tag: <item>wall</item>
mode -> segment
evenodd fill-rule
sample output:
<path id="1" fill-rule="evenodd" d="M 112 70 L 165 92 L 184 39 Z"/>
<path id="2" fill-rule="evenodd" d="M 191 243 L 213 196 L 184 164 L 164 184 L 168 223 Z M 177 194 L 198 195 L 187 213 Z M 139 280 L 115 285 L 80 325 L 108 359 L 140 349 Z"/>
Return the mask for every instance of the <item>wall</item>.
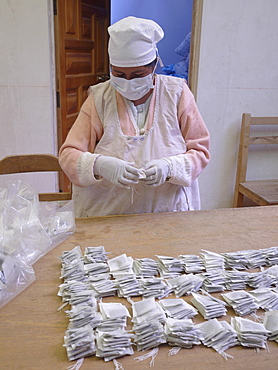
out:
<path id="1" fill-rule="evenodd" d="M 53 29 L 50 0 L 1 0 L 0 23 L 1 45 L 0 71 L 0 108 L 1 112 L 0 119 L 1 134 L 0 139 L 0 158 L 13 154 L 42 153 L 51 153 L 56 154 L 56 121 L 54 107 L 53 85 L 54 77 L 52 69 L 54 64 L 53 57 Z M 39 174 L 35 175 L 25 175 L 20 177 L 31 183 L 40 191 L 51 190 L 55 188 L 55 179 L 54 174 L 44 175 Z M 7 178 L 18 178 L 18 176 L 11 175 Z"/>
<path id="2" fill-rule="evenodd" d="M 112 24 L 124 17 L 133 16 L 151 19 L 155 21 L 163 28 L 165 35 L 163 39 L 159 42 L 158 47 L 159 53 L 164 65 L 175 63 L 183 59 L 173 51 L 182 42 L 191 29 L 192 13 L 192 8 L 193 0 L 131 0 L 111 0 L 111 24 Z"/>
<path id="3" fill-rule="evenodd" d="M 236 168 L 241 117 L 243 112 L 250 113 L 255 116 L 278 116 L 278 22 L 277 18 L 278 10 L 278 0 L 235 0 L 231 1 L 215 0 L 204 0 L 200 55 L 199 78 L 197 97 L 197 103 L 211 133 L 211 150 L 212 160 L 200 178 L 200 183 L 203 209 L 223 208 L 232 206 Z M 273 178 L 278 178 L 277 154 L 269 153 L 269 157 L 263 156 L 268 161 L 265 166 L 256 154 L 252 152 L 248 173 L 248 179 Z"/>

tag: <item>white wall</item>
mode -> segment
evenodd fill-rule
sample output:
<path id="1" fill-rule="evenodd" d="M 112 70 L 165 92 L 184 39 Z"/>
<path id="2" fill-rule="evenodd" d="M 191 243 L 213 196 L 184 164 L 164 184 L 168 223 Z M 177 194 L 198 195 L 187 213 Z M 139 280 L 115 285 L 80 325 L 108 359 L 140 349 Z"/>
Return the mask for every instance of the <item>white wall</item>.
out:
<path id="1" fill-rule="evenodd" d="M 278 5 L 277 0 L 235 0 L 231 1 L 215 0 L 204 0 L 199 72 L 199 79 L 197 97 L 198 106 L 209 128 L 211 135 L 211 162 L 200 178 L 200 183 L 203 209 L 223 208 L 232 206 L 241 118 L 243 112 L 250 113 L 255 116 L 278 116 Z M 278 178 L 278 160 L 277 155 L 268 160 L 266 166 L 252 153 L 248 174 L 248 179 L 262 178 L 265 174 L 268 178 Z M 258 174 L 262 169 L 263 175 Z"/>
<path id="2" fill-rule="evenodd" d="M 53 26 L 52 22 L 50 0 L 1 0 L 0 23 L 0 48 L 1 52 L 0 65 L 0 125 L 1 129 L 0 142 L 0 158 L 13 154 L 42 153 L 49 153 L 56 154 L 56 121 L 54 109 L 53 78 Z M 55 174 L 44 175 L 38 174 L 23 176 L 26 180 L 34 185 L 41 192 L 54 189 L 55 181 Z"/>

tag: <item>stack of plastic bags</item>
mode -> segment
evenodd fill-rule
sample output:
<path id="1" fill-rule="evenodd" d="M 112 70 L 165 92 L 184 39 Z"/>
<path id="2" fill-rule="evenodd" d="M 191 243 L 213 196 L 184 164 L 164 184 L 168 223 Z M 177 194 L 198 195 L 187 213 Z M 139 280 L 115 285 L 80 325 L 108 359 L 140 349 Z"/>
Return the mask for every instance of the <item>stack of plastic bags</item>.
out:
<path id="1" fill-rule="evenodd" d="M 73 205 L 73 201 L 61 202 L 39 202 L 38 194 L 32 186 L 22 181 L 10 182 L 1 181 L 0 184 L 0 308 L 21 292 L 35 280 L 35 273 L 32 266 L 35 262 L 71 235 L 75 229 L 75 223 Z"/>

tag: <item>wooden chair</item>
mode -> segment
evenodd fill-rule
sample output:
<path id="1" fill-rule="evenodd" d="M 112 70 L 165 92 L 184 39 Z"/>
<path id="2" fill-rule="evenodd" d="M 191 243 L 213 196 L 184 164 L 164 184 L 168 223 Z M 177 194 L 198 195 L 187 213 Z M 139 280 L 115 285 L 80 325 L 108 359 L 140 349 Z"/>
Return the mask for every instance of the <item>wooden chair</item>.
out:
<path id="1" fill-rule="evenodd" d="M 278 180 L 266 180 L 246 181 L 247 163 L 248 161 L 249 145 L 269 145 L 278 144 L 278 136 L 256 135 L 252 136 L 250 126 L 254 125 L 261 126 L 269 125 L 278 129 L 278 117 L 251 117 L 251 114 L 245 113 L 242 116 L 242 124 L 241 128 L 239 149 L 235 189 L 234 198 L 234 207 L 239 207 L 243 206 L 243 202 L 244 196 L 253 201 L 257 205 L 261 206 L 278 204 Z"/>
<path id="2" fill-rule="evenodd" d="M 9 174 L 21 173 L 38 172 L 63 172 L 59 164 L 57 157 L 51 154 L 32 154 L 28 155 L 13 155 L 4 157 L 0 162 L 0 175 Z M 69 200 L 72 198 L 72 194 L 71 190 L 68 192 L 46 193 L 39 193 L 39 201 L 54 201 Z"/>

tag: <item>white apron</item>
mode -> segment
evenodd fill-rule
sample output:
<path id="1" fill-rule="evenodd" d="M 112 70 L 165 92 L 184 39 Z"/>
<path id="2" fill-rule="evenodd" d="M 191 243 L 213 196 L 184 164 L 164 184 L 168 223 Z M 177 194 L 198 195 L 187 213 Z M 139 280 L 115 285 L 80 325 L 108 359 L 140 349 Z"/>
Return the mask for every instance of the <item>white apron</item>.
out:
<path id="1" fill-rule="evenodd" d="M 128 136 L 123 133 L 119 119 L 117 108 L 115 89 L 110 86 L 109 81 L 92 87 L 91 92 L 94 98 L 95 105 L 104 128 L 104 134 L 96 146 L 94 153 L 120 158 L 137 168 L 143 168 L 148 161 L 180 154 L 186 152 L 186 144 L 181 133 L 177 117 L 178 102 L 182 91 L 182 82 L 166 86 L 164 81 L 160 81 L 162 76 L 156 76 L 156 82 L 155 87 L 156 91 L 154 115 L 151 128 L 144 135 L 136 136 Z M 167 182 L 157 187 L 147 186 L 141 181 L 137 184 L 132 186 L 130 190 L 121 188 L 104 179 L 86 188 L 74 187 L 74 194 L 77 214 L 83 217 L 90 215 L 98 216 L 107 215 L 142 213 L 184 211 L 200 208 L 198 183 L 196 179 L 192 187 L 184 187 Z M 136 126 L 131 110 L 129 115 L 132 125 Z M 130 110 L 127 104 L 125 109 Z"/>

